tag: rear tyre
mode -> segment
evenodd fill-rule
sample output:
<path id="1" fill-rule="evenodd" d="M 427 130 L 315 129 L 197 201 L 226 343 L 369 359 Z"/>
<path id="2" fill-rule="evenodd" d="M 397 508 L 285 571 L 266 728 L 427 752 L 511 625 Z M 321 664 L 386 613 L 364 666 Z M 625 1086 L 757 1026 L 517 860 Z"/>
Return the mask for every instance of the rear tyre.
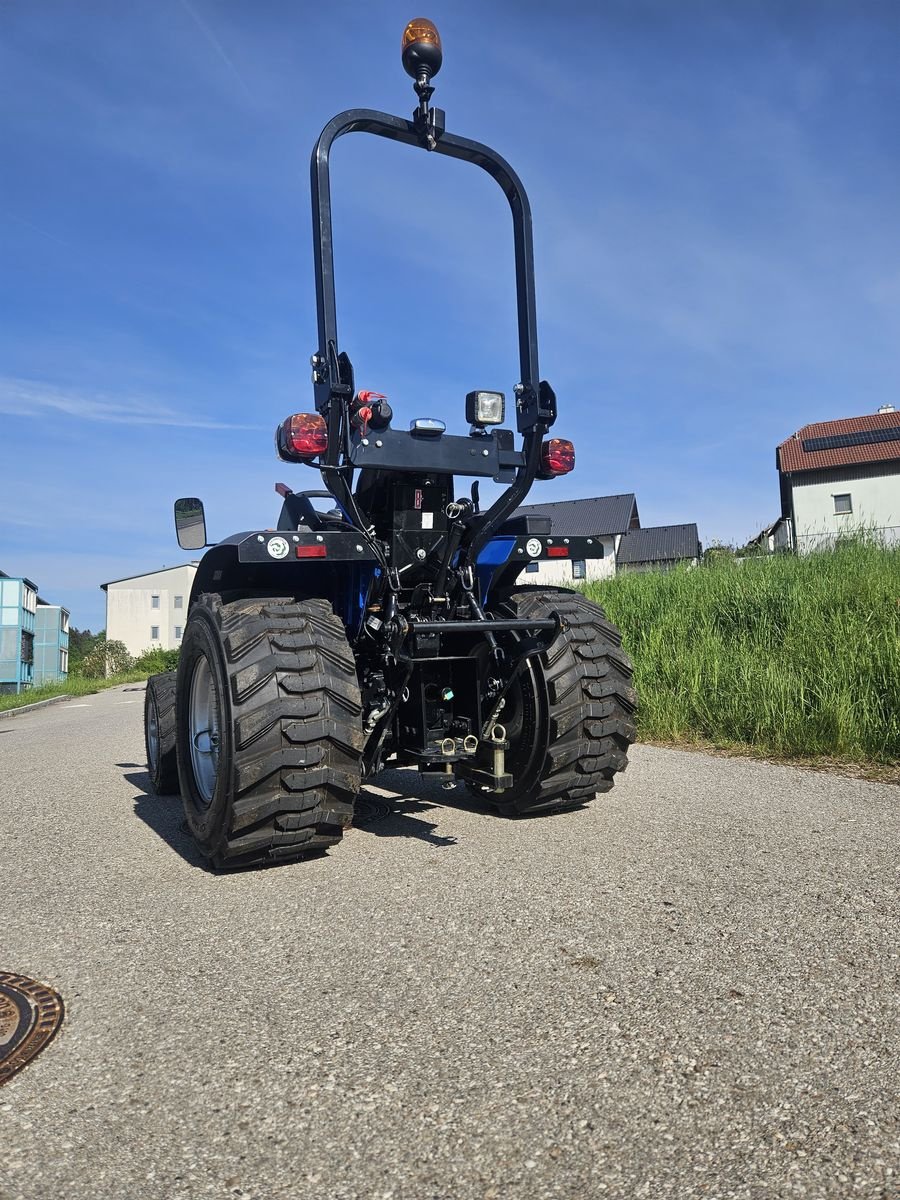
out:
<path id="1" fill-rule="evenodd" d="M 145 742 L 149 774 L 154 791 L 160 795 L 177 794 L 179 785 L 177 765 L 175 716 L 176 671 L 172 671 L 149 677 L 146 685 L 144 711 Z"/>
<path id="2" fill-rule="evenodd" d="M 628 748 L 635 738 L 636 694 L 632 685 L 632 664 L 622 648 L 620 632 L 606 618 L 602 608 L 578 593 L 559 588 L 518 586 L 508 591 L 493 609 L 496 615 L 546 618 L 556 611 L 566 626 L 545 654 L 530 660 L 515 683 L 499 716 L 511 746 L 506 755 L 506 769 L 515 779 L 512 788 L 502 792 L 482 791 L 478 794 L 507 816 L 541 813 L 580 806 L 613 786 L 615 774 L 626 769 Z"/>
<path id="3" fill-rule="evenodd" d="M 361 704 L 354 659 L 343 626 L 325 600 L 313 599 L 296 602 L 287 598 L 246 599 L 223 605 L 218 595 L 203 595 L 192 605 L 182 642 L 177 681 L 177 758 L 187 825 L 212 866 L 230 869 L 297 858 L 335 845 L 352 819 L 354 799 L 361 783 Z"/>

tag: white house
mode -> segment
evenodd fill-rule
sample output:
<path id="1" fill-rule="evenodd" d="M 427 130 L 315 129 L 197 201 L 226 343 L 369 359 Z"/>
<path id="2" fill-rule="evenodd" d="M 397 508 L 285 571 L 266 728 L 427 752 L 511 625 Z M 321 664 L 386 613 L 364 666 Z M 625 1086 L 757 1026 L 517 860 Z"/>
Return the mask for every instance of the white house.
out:
<path id="1" fill-rule="evenodd" d="M 762 530 L 755 538 L 751 539 L 751 543 L 758 545 L 767 553 L 772 553 L 782 550 L 791 548 L 791 542 L 790 519 L 782 516 Z"/>
<path id="2" fill-rule="evenodd" d="M 801 552 L 833 544 L 839 536 L 861 529 L 873 530 L 888 543 L 900 543 L 900 414 L 890 405 L 884 405 L 874 414 L 806 425 L 777 447 L 776 460 L 780 480 L 782 519 L 789 528 L 791 547 Z"/>
<path id="3" fill-rule="evenodd" d="M 106 595 L 106 639 L 122 641 L 131 655 L 137 656 L 149 649 L 174 649 L 180 646 L 187 615 L 190 594 L 197 567 L 196 561 L 157 571 L 100 584 Z"/>

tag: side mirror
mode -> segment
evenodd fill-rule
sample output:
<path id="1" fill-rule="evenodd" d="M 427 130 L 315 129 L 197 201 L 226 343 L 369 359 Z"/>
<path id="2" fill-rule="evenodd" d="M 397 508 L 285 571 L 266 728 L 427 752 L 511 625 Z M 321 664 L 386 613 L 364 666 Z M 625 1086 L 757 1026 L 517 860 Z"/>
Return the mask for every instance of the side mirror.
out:
<path id="1" fill-rule="evenodd" d="M 184 550 L 196 550 L 204 548 L 207 544 L 207 539 L 204 508 L 201 499 L 194 498 L 181 498 L 175 501 L 174 510 L 177 540 L 180 547 Z"/>

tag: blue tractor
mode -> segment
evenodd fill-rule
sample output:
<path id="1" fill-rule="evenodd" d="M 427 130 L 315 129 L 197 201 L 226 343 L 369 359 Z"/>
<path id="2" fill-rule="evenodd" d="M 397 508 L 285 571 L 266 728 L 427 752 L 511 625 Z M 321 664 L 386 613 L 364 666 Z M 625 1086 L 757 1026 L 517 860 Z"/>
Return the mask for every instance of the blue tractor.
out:
<path id="1" fill-rule="evenodd" d="M 319 346 L 311 359 L 315 412 L 291 415 L 276 432 L 280 458 L 320 472 L 325 490 L 294 490 L 284 484 L 277 529 L 236 534 L 208 547 L 203 504 L 193 497 L 175 502 L 178 542 L 185 551 L 205 548 L 193 586 L 178 669 L 148 681 L 144 725 L 151 779 L 159 793 L 180 791 L 190 831 L 214 868 L 239 868 L 301 857 L 335 845 L 351 821 L 360 784 L 389 763 L 439 775 L 448 787 L 462 783 L 503 816 L 571 810 L 612 787 L 635 735 L 632 666 L 603 610 L 577 591 L 518 583 L 527 564 L 602 557 L 602 544 L 591 536 L 554 536 L 548 519 L 516 514 L 534 480 L 566 475 L 574 467 L 573 443 L 549 435 L 558 415 L 554 390 L 539 376 L 530 206 L 522 183 L 506 161 L 486 145 L 446 132 L 443 111 L 430 103 L 443 52 L 434 24 L 418 18 L 403 31 L 402 59 L 419 99 L 411 121 L 366 108 L 341 112 L 324 127 L 310 163 Z M 399 430 L 386 396 L 356 387 L 353 365 L 338 339 L 333 267 L 329 159 L 334 140 L 350 132 L 364 132 L 475 164 L 496 180 L 510 203 L 514 235 L 520 378 L 512 390 L 517 437 L 504 424 L 505 394 L 475 388 L 465 398 L 469 436 L 449 435 L 440 419 L 422 418 Z M 480 478 L 507 486 L 487 508 L 478 503 Z M 474 480 L 460 496 L 460 478 Z"/>

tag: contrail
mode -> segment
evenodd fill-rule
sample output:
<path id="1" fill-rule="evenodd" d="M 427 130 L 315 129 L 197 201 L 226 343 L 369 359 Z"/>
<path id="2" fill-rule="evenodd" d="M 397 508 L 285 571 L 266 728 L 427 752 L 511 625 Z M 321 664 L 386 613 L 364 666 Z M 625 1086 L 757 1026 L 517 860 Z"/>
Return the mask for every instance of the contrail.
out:
<path id="1" fill-rule="evenodd" d="M 17 222 L 23 226 L 56 243 L 68 249 L 74 248 L 72 244 L 59 237 L 55 234 L 12 212 L 6 209 L 0 210 L 5 217 Z"/>
<path id="2" fill-rule="evenodd" d="M 181 5 L 194 21 L 202 33 L 237 80 L 249 99 L 253 100 L 254 96 L 244 79 L 209 26 L 203 20 L 188 0 L 178 0 Z"/>

